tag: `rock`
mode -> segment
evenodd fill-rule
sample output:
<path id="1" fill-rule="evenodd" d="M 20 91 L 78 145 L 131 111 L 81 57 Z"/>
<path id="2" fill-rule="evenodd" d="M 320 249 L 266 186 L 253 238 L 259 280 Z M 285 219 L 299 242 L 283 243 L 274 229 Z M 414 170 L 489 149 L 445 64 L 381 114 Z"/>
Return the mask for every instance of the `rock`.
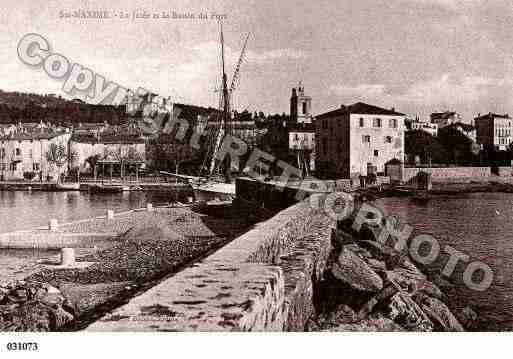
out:
<path id="1" fill-rule="evenodd" d="M 370 317 L 355 323 L 343 324 L 327 328 L 323 328 L 322 331 L 328 331 L 332 332 L 337 331 L 347 331 L 370 332 L 391 332 L 404 331 L 404 328 L 403 328 L 392 320 L 383 316 L 384 315 L 377 314 Z"/>
<path id="2" fill-rule="evenodd" d="M 352 244 L 348 244 L 344 245 L 345 248 L 351 251 L 355 254 L 356 254 L 361 258 L 363 259 L 368 258 L 372 258 L 372 257 L 371 253 L 367 250 L 361 247 L 354 243 L 350 243 Z"/>
<path id="3" fill-rule="evenodd" d="M 368 258 L 366 261 L 369 266 L 375 271 L 378 273 L 387 271 L 386 270 L 386 264 L 382 261 L 372 258 Z"/>
<path id="4" fill-rule="evenodd" d="M 438 288 L 445 289 L 449 289 L 453 288 L 453 284 L 441 276 L 440 274 L 436 273 L 432 273 L 428 274 L 428 280 L 435 284 Z"/>
<path id="5" fill-rule="evenodd" d="M 444 293 L 434 284 L 429 281 L 426 280 L 419 283 L 418 282 L 419 287 L 417 289 L 418 291 L 423 293 L 430 297 L 436 298 L 442 301 L 445 297 Z"/>
<path id="6" fill-rule="evenodd" d="M 409 271 L 402 268 L 395 268 L 394 270 L 388 271 L 387 270 L 385 274 L 388 280 L 393 281 L 399 285 L 404 291 L 411 293 L 415 293 L 418 287 L 418 283 L 427 280 L 425 276 L 419 273 L 413 273 Z"/>
<path id="7" fill-rule="evenodd" d="M 57 329 L 61 328 L 65 325 L 73 321 L 74 319 L 73 315 L 68 312 L 61 307 L 59 306 L 50 311 L 51 315 L 51 317 L 50 324 L 52 329 Z"/>
<path id="8" fill-rule="evenodd" d="M 366 303 L 361 307 L 358 313 L 358 317 L 361 321 L 368 316 L 372 311 L 377 304 L 387 301 L 398 292 L 402 289 L 395 283 L 390 280 L 385 286 L 383 290 L 373 297 Z"/>
<path id="9" fill-rule="evenodd" d="M 385 262 L 390 261 L 392 257 L 400 256 L 400 253 L 396 251 L 392 248 L 375 241 L 363 240 L 357 243 L 362 247 L 368 250 L 374 258 Z"/>
<path id="10" fill-rule="evenodd" d="M 351 251 L 346 248 L 343 248 L 338 258 L 338 262 L 333 264 L 332 271 L 333 275 L 338 279 L 347 284 L 352 288 L 357 290 L 371 293 L 380 291 L 383 287 L 383 281 L 364 261 Z"/>
<path id="11" fill-rule="evenodd" d="M 403 292 L 398 292 L 391 298 L 390 303 L 386 306 L 387 316 L 402 327 L 409 331 L 433 331 L 433 324 L 422 310 L 408 295 Z"/>
<path id="12" fill-rule="evenodd" d="M 7 300 L 12 303 L 19 303 L 26 302 L 28 299 L 28 295 L 27 290 L 23 289 L 14 289 L 16 290 L 11 290 L 7 296 Z"/>
<path id="13" fill-rule="evenodd" d="M 475 329 L 477 325 L 478 321 L 478 315 L 473 309 L 468 306 L 467 305 L 460 313 L 459 318 L 461 323 L 465 328 L 470 329 Z"/>
<path id="14" fill-rule="evenodd" d="M 379 235 L 381 231 L 381 227 L 376 225 L 370 225 L 366 223 L 363 223 L 360 229 L 359 236 L 360 239 L 366 241 L 370 241 L 378 243 L 377 240 L 378 242 Z"/>
<path id="15" fill-rule="evenodd" d="M 353 235 L 341 229 L 338 229 L 337 232 L 337 237 L 338 241 L 342 244 L 354 243 L 355 241 L 355 237 L 353 237 Z"/>
<path id="16" fill-rule="evenodd" d="M 320 315 L 316 323 L 319 328 L 324 328 L 332 326 L 337 326 L 343 324 L 353 323 L 359 320 L 356 312 L 352 308 L 345 304 L 341 304 L 334 310 L 328 313 Z"/>
<path id="17" fill-rule="evenodd" d="M 425 313 L 435 326 L 435 330 L 450 331 L 464 331 L 463 327 L 445 304 L 441 301 L 437 299 L 426 296 L 422 302 L 421 307 Z"/>

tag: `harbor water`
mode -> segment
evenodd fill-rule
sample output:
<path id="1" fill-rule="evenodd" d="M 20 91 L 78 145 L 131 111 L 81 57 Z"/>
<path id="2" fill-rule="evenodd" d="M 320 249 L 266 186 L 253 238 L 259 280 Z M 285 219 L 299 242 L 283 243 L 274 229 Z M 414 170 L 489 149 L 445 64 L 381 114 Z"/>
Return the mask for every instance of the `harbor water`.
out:
<path id="1" fill-rule="evenodd" d="M 513 194 L 497 193 L 474 193 L 435 198 L 424 203 L 407 198 L 385 198 L 377 200 L 375 204 L 389 215 L 399 216 L 401 223 L 413 226 L 413 235 L 422 234 L 430 234 L 439 241 L 442 253 L 447 244 L 459 252 L 470 257 L 467 263 L 460 261 L 449 281 L 453 284 L 450 290 L 451 296 L 449 304 L 459 312 L 468 307 L 478 314 L 479 330 L 513 330 Z M 462 279 L 462 274 L 467 264 L 473 261 L 481 261 L 490 267 L 494 274 L 493 282 L 489 288 L 483 291 L 478 291 L 467 288 Z M 437 270 L 441 271 L 448 259 L 447 255 L 444 262 L 439 264 Z"/>

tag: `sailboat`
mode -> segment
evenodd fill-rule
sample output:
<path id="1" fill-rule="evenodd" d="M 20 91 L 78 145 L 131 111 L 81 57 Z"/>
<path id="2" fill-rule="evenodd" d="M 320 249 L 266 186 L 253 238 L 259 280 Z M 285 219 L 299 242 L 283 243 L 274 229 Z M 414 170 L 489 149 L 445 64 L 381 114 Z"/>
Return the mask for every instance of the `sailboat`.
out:
<path id="1" fill-rule="evenodd" d="M 224 201 L 230 201 L 236 196 L 235 185 L 231 177 L 231 172 L 232 162 L 228 153 L 222 162 L 215 158 L 220 149 L 223 140 L 226 136 L 231 134 L 231 126 L 228 124 L 231 122 L 230 99 L 232 93 L 236 87 L 241 65 L 244 59 L 247 44 L 249 37 L 249 33 L 247 35 L 229 88 L 225 69 L 224 46 L 224 37 L 221 21 L 220 24 L 220 37 L 222 89 L 219 104 L 220 110 L 218 114 L 219 122 L 219 127 L 213 131 L 213 135 L 210 139 L 209 147 L 202 166 L 200 170 L 200 176 L 190 176 L 161 172 L 164 174 L 180 178 L 186 180 L 191 185 L 196 201 L 203 201 L 215 200 Z"/>

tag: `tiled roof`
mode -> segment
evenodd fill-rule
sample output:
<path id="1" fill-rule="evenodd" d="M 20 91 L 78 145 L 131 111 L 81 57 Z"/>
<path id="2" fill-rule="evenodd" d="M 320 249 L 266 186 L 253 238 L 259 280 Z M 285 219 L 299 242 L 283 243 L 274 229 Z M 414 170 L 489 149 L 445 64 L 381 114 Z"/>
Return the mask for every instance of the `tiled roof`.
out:
<path id="1" fill-rule="evenodd" d="M 506 119 L 510 117 L 509 116 L 508 114 L 500 115 L 502 114 L 490 113 L 492 112 L 476 117 L 475 119 L 490 118 L 502 118 Z"/>
<path id="2" fill-rule="evenodd" d="M 348 114 L 362 114 L 379 115 L 383 115 L 404 116 L 404 114 L 397 112 L 393 109 L 387 109 L 367 104 L 362 102 L 359 102 L 352 105 L 347 106 L 343 106 L 338 109 L 316 116 L 318 118 L 332 117 L 333 116 Z"/>
<path id="3" fill-rule="evenodd" d="M 47 140 L 66 134 L 66 132 L 60 132 L 46 131 L 44 132 L 21 133 L 15 133 L 0 137 L 0 140 L 4 141 L 7 140 L 23 141 L 34 140 Z"/>

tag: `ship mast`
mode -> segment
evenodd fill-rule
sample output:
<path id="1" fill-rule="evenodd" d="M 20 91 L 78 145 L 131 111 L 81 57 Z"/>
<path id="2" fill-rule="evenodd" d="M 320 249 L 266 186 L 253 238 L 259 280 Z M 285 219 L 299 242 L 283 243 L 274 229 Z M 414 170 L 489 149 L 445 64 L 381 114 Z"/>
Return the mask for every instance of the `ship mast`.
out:
<path id="1" fill-rule="evenodd" d="M 216 140 L 214 146 L 214 152 L 211 161 L 209 175 L 213 175 L 215 168 L 216 159 L 216 155 L 218 151 L 222 141 L 223 137 L 227 134 L 228 130 L 227 122 L 231 119 L 229 118 L 230 114 L 229 93 L 225 68 L 224 45 L 224 37 L 223 33 L 222 22 L 220 22 L 220 32 L 221 54 L 222 88 L 222 110 L 220 126 Z M 230 181 L 231 160 L 228 153 L 224 161 L 224 170 L 227 183 Z"/>

